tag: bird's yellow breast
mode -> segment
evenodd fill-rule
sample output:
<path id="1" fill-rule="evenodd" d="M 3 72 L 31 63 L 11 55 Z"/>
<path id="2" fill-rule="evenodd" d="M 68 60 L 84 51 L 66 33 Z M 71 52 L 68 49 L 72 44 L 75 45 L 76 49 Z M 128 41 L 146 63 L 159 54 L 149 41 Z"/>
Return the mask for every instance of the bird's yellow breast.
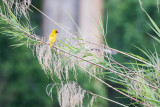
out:
<path id="1" fill-rule="evenodd" d="M 49 39 L 50 43 L 54 43 L 56 39 L 56 36 L 52 36 L 54 37 L 50 36 Z"/>

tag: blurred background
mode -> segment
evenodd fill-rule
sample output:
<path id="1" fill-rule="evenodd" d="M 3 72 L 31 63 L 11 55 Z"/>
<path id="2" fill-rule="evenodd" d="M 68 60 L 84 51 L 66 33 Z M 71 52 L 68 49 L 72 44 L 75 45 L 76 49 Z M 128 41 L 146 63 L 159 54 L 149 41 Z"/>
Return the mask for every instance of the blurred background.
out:
<path id="1" fill-rule="evenodd" d="M 61 23 L 69 30 L 73 32 L 78 32 L 77 28 L 76 28 L 74 22 L 78 25 L 86 40 L 95 41 L 95 43 L 101 44 L 102 37 L 96 27 L 94 22 L 98 24 L 98 16 L 102 16 L 104 25 L 106 25 L 107 15 L 108 13 L 108 29 L 106 38 L 109 46 L 116 49 L 127 52 L 132 52 L 145 57 L 140 51 L 136 49 L 133 45 L 135 45 L 141 48 L 146 47 L 146 49 L 154 50 L 153 45 L 153 41 L 156 47 L 157 43 L 146 33 L 154 34 L 150 27 L 148 25 L 146 21 L 150 22 L 149 21 L 146 16 L 141 9 L 137 0 L 76 0 L 32 0 L 32 4 L 41 10 L 51 18 L 57 22 Z M 36 57 L 35 58 L 33 54 L 30 49 L 27 49 L 26 46 L 15 48 L 10 46 L 17 43 L 16 42 L 3 35 L 0 35 L 0 107 L 59 107 L 57 100 L 55 91 L 53 94 L 54 96 L 53 101 L 47 96 L 46 91 L 46 86 L 52 82 L 45 74 L 41 68 Z M 53 29 L 58 29 L 62 37 L 65 32 L 59 28 L 47 18 L 43 16 L 37 11 L 32 8 L 30 9 L 34 12 L 29 12 L 31 17 L 31 22 L 33 27 L 38 26 L 35 30 L 37 35 L 44 36 L 47 41 L 50 33 Z M 93 92 L 115 100 L 124 104 L 128 104 L 131 102 L 129 99 L 125 98 L 111 89 L 106 87 L 101 84 L 97 83 L 96 80 L 92 80 L 92 82 L 88 83 L 84 79 L 84 77 L 79 74 L 79 84 L 84 84 L 82 86 Z M 143 2 L 146 10 L 153 19 L 159 25 L 158 15 L 158 11 L 156 5 L 156 0 L 149 0 Z M 94 104 L 95 107 L 118 107 L 117 105 L 109 102 L 104 101 L 98 97 Z M 131 60 L 118 54 L 113 57 L 118 61 L 122 63 Z M 99 39 L 89 36 L 91 35 L 98 35 Z M 106 81 L 114 86 L 119 87 L 117 85 L 106 80 Z"/>

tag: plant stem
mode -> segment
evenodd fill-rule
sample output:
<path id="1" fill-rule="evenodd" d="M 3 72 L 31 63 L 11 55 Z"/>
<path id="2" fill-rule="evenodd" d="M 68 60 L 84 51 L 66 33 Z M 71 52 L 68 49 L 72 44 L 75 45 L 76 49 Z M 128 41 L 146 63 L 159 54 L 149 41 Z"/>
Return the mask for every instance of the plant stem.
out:
<path id="1" fill-rule="evenodd" d="M 125 69 L 129 71 L 143 79 L 150 83 L 150 84 L 145 84 L 147 85 L 155 89 L 156 89 L 160 88 L 159 86 L 158 88 L 154 86 L 154 84 L 150 81 L 148 80 L 144 77 L 136 73 L 130 69 L 117 62 L 110 58 L 104 55 L 104 57 L 110 60 L 118 65 L 119 65 Z M 153 85 L 150 85 L 151 83 Z"/>
<path id="2" fill-rule="evenodd" d="M 124 107 L 129 107 L 127 106 L 113 100 L 107 98 L 99 95 L 97 94 L 95 94 L 89 91 L 87 91 L 88 93 L 94 96 L 97 96 L 101 98 L 109 101 L 120 105 Z"/>

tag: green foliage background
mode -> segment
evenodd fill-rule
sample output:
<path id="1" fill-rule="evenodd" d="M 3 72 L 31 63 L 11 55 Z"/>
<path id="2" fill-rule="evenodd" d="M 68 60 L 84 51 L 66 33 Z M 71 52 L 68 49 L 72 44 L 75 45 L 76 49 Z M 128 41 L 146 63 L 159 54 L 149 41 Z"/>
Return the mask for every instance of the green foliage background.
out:
<path id="1" fill-rule="evenodd" d="M 146 33 L 154 34 L 152 29 L 151 29 L 147 23 L 147 22 L 151 23 L 150 22 L 146 15 L 142 10 L 140 7 L 138 0 L 106 0 L 105 7 L 104 5 L 105 10 L 104 15 L 104 20 L 106 20 L 106 12 L 108 12 L 109 21 L 108 28 L 108 32 L 107 39 L 109 46 L 113 47 L 111 48 L 119 49 L 123 51 L 126 51 L 135 53 L 140 54 L 140 52 L 132 45 L 135 45 L 139 47 L 143 47 L 143 46 L 149 49 L 153 50 L 153 45 L 154 39 L 153 39 Z M 144 8 L 157 24 L 158 25 L 159 25 L 158 16 L 159 15 L 157 7 L 156 0 L 150 1 L 151 0 L 144 1 L 146 0 L 142 0 Z"/>

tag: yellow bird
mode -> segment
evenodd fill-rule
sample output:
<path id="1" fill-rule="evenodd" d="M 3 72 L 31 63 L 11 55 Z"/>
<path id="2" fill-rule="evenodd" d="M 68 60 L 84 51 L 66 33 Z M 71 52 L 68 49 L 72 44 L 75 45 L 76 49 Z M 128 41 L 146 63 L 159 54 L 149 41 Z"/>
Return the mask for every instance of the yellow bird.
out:
<path id="1" fill-rule="evenodd" d="M 59 33 L 55 28 L 53 31 L 52 29 L 52 32 L 49 37 L 50 47 L 51 48 L 56 39 L 56 34 Z"/>

